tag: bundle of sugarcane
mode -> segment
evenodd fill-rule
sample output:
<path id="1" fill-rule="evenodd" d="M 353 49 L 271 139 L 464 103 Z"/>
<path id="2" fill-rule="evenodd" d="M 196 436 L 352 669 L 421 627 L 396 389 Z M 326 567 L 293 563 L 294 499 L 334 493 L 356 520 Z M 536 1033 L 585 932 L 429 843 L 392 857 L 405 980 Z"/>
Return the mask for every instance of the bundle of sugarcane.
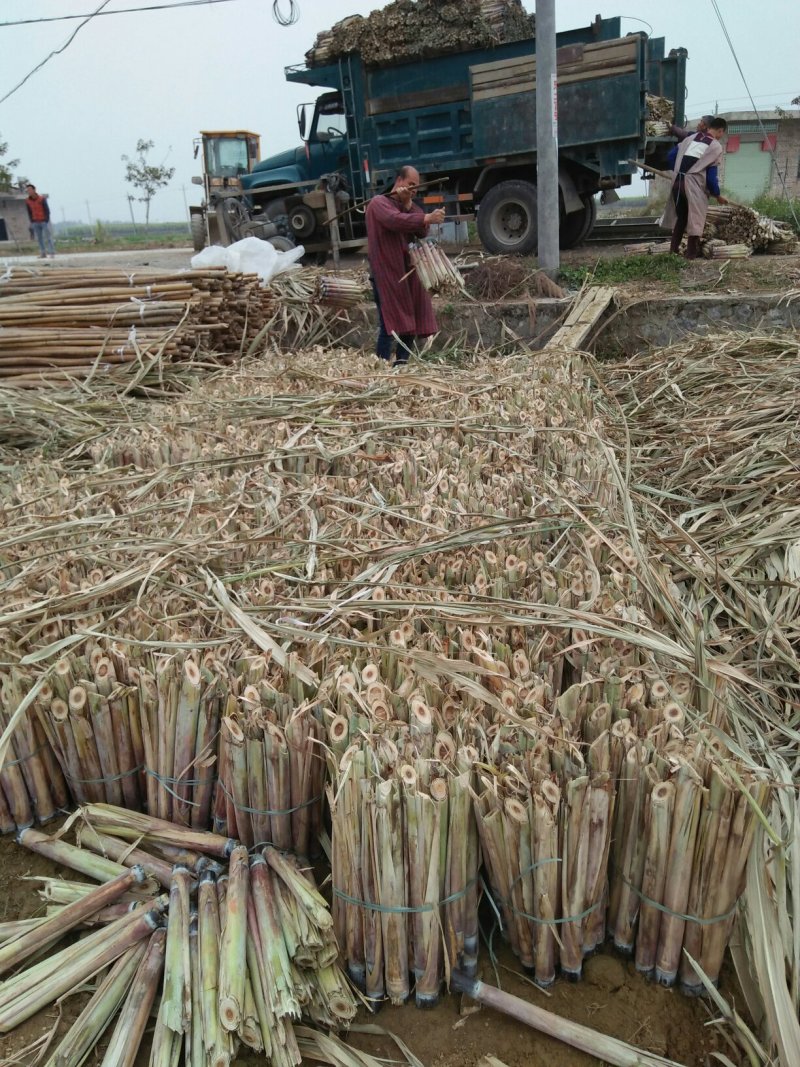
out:
<path id="1" fill-rule="evenodd" d="M 648 93 L 646 93 L 646 102 L 648 123 L 662 123 L 666 124 L 668 133 L 668 127 L 674 120 L 674 102 L 667 98 Z"/>
<path id="2" fill-rule="evenodd" d="M 706 221 L 706 233 L 710 236 L 718 238 L 728 245 L 744 245 L 755 250 L 765 250 L 772 242 L 779 241 L 793 242 L 795 235 L 787 224 L 772 219 L 745 205 L 709 205 Z"/>
<path id="3" fill-rule="evenodd" d="M 719 238 L 711 237 L 713 238 L 703 238 L 701 248 L 703 256 L 708 259 L 714 258 L 714 248 L 725 248 L 725 242 Z"/>
<path id="4" fill-rule="evenodd" d="M 325 771 L 325 763 L 321 742 L 325 731 L 307 704 L 290 710 L 275 691 L 265 684 L 259 687 L 251 683 L 244 689 L 239 700 L 229 695 L 222 721 L 219 778 L 216 789 L 214 826 L 217 830 L 237 837 L 248 846 L 270 844 L 307 857 L 316 841 L 321 824 Z"/>
<path id="5" fill-rule="evenodd" d="M 79 801 L 105 801 L 140 809 L 144 793 L 142 778 L 144 752 L 137 671 L 132 673 L 124 657 L 107 655 L 95 645 L 89 657 L 71 655 L 58 661 L 52 673 L 52 684 L 39 694 L 35 707 L 38 722 L 48 737 L 73 796 Z"/>
<path id="6" fill-rule="evenodd" d="M 430 292 L 437 293 L 449 291 L 465 292 L 464 283 L 462 276 L 437 243 L 431 237 L 413 243 L 409 247 L 409 259 L 423 286 Z"/>
<path id="7" fill-rule="evenodd" d="M 321 303 L 334 307 L 347 308 L 355 306 L 364 299 L 364 292 L 362 287 L 355 279 L 337 275 L 329 275 L 318 278 L 318 298 Z"/>
<path id="8" fill-rule="evenodd" d="M 800 249 L 800 245 L 793 231 L 788 231 L 779 235 L 779 238 L 769 241 L 764 250 L 767 254 L 774 255 L 796 255 Z"/>
<path id="9" fill-rule="evenodd" d="M 366 17 L 350 16 L 318 35 L 313 46 L 306 54 L 308 65 L 320 65 L 347 53 L 358 52 L 367 64 L 402 62 L 410 59 L 439 55 L 469 47 L 483 47 L 529 38 L 534 34 L 533 17 L 527 15 L 520 0 L 468 0 L 464 3 L 441 3 L 436 0 L 396 0 Z"/>
<path id="10" fill-rule="evenodd" d="M 147 782 L 147 808 L 149 813 L 179 825 L 201 829 L 209 826 L 215 785 L 219 724 L 224 698 L 223 679 L 206 666 L 201 667 L 190 657 L 165 657 L 158 662 L 155 678 L 144 670 L 139 673 L 140 713 L 144 754 L 143 761 Z"/>
<path id="11" fill-rule="evenodd" d="M 402 1003 L 409 997 L 413 982 L 417 1006 L 432 1007 L 438 1002 L 445 973 L 457 964 L 475 972 L 478 934 L 477 920 L 479 849 L 470 796 L 475 750 L 458 746 L 450 734 L 435 738 L 429 721 L 412 730 L 402 752 L 389 735 L 365 735 L 332 762 L 335 776 L 329 795 L 332 818 L 331 858 L 334 920 L 338 939 L 351 979 L 374 1004 L 388 996 L 393 1003 Z M 334 750 L 340 745 L 334 723 L 330 737 Z"/>
<path id="12" fill-rule="evenodd" d="M 19 718 L 9 738 L 7 750 L 0 766 L 0 834 L 31 826 L 34 821 L 45 823 L 69 803 L 69 792 L 49 737 L 36 715 L 27 714 Z M 16 668 L 0 674 L 0 736 L 8 729 L 11 718 L 25 698 L 28 688 L 27 681 Z M 39 686 L 39 700 L 48 690 L 47 684 Z"/>
<path id="13" fill-rule="evenodd" d="M 743 243 L 735 244 L 722 243 L 711 246 L 711 254 L 710 258 L 715 259 L 748 258 L 752 255 L 753 249 L 752 245 Z"/>
<path id="14" fill-rule="evenodd" d="M 547 987 L 555 980 L 557 963 L 565 975 L 576 980 L 581 976 L 583 955 L 592 952 L 603 939 L 607 885 L 607 864 L 613 826 L 615 787 L 607 769 L 609 742 L 607 730 L 590 748 L 593 770 L 587 773 L 577 749 L 573 749 L 570 770 L 561 776 L 561 784 L 540 776 L 551 760 L 542 744 L 531 749 L 531 774 L 518 767 L 495 779 L 483 776 L 475 801 L 478 824 L 490 882 L 502 910 L 511 947 L 526 966 L 533 970 L 538 984 Z"/>

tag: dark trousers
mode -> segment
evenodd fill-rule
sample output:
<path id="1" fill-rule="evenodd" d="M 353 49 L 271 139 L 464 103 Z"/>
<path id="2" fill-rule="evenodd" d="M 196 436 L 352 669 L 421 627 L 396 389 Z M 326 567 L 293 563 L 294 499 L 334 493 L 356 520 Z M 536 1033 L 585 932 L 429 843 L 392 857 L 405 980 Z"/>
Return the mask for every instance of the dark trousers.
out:
<path id="1" fill-rule="evenodd" d="M 393 335 L 387 332 L 383 318 L 379 293 L 374 278 L 370 278 L 376 306 L 378 311 L 379 329 L 376 345 L 376 355 L 387 362 L 391 360 L 393 343 L 395 339 Z M 398 344 L 396 354 L 396 363 L 407 363 L 415 338 L 414 334 L 398 335 Z"/>
<path id="2" fill-rule="evenodd" d="M 672 187 L 671 194 L 676 212 L 676 220 L 672 233 L 670 251 L 677 254 L 679 250 L 681 241 L 688 225 L 689 203 L 683 185 L 683 181 L 680 177 Z"/>

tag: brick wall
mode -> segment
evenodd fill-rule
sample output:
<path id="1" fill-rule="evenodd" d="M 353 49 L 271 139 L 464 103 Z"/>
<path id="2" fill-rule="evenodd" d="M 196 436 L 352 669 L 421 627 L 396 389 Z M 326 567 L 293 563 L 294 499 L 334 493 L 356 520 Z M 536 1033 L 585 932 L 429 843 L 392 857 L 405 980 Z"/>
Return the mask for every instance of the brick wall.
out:
<path id="1" fill-rule="evenodd" d="M 775 158 L 777 169 L 773 165 L 770 188 L 770 195 L 783 196 L 783 180 L 790 196 L 800 198 L 800 117 L 781 121 L 778 128 Z"/>
<path id="2" fill-rule="evenodd" d="M 17 196 L 12 193 L 0 193 L 0 218 L 4 219 L 7 232 L 7 243 L 26 242 L 30 240 L 29 231 L 29 220 L 25 204 L 25 196 Z"/>

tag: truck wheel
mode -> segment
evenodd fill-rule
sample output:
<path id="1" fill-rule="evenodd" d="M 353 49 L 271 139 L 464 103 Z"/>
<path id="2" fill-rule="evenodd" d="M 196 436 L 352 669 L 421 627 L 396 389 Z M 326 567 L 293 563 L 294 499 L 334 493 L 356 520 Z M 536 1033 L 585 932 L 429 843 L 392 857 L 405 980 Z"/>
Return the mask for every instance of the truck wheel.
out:
<path id="1" fill-rule="evenodd" d="M 195 252 L 201 252 L 206 245 L 206 230 L 204 216 L 197 214 L 193 214 L 190 218 L 191 234 L 193 247 Z"/>
<path id="2" fill-rule="evenodd" d="M 488 191 L 481 201 L 477 213 L 477 224 L 478 234 L 485 248 L 494 254 L 518 254 L 523 255 L 535 252 L 538 243 L 537 224 L 537 200 L 536 187 L 529 182 L 510 180 L 498 184 Z"/>
<path id="3" fill-rule="evenodd" d="M 596 218 L 596 203 L 593 196 L 584 195 L 580 198 L 585 202 L 583 209 L 569 214 L 562 217 L 559 230 L 559 244 L 561 249 L 569 249 L 580 244 L 592 229 Z"/>

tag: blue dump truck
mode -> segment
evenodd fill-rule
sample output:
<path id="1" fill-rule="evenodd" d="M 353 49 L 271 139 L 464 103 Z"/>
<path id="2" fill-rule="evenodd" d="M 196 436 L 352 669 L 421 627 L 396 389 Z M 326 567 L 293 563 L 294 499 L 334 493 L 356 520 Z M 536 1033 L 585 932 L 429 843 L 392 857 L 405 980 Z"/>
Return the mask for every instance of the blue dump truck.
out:
<path id="1" fill-rule="evenodd" d="M 425 181 L 441 180 L 425 200 L 443 204 L 454 219 L 476 218 L 479 237 L 489 252 L 527 254 L 536 249 L 536 39 L 531 39 L 384 66 L 367 66 L 356 52 L 322 65 L 287 67 L 286 80 L 324 90 L 314 103 L 297 108 L 302 145 L 260 161 L 241 177 L 242 199 L 227 199 L 222 227 L 233 240 L 251 233 L 283 247 L 301 242 L 310 254 L 360 246 L 364 240 L 364 201 L 392 185 L 398 166 L 413 162 Z M 621 36 L 620 18 L 597 18 L 590 26 L 557 34 L 559 176 L 562 248 L 572 247 L 590 234 L 596 215 L 596 194 L 629 184 L 635 168 L 627 160 L 640 159 L 663 168 L 672 138 L 647 136 L 647 94 L 674 101 L 676 123 L 683 123 L 686 53 L 681 47 L 665 53 L 665 40 L 640 33 Z"/>

